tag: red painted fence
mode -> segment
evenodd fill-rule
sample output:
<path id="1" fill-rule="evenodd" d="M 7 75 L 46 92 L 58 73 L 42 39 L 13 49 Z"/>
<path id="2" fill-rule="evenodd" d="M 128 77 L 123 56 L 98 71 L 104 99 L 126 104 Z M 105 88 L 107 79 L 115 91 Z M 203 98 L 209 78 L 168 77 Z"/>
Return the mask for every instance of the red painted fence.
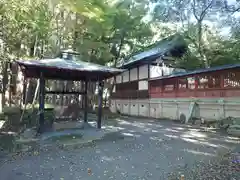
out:
<path id="1" fill-rule="evenodd" d="M 216 72 L 210 72 L 194 75 L 160 79 L 149 81 L 149 92 L 150 98 L 177 98 L 175 97 L 184 98 L 198 97 L 209 98 L 234 97 L 240 97 L 240 69 L 230 69 L 228 70 L 224 70 Z"/>

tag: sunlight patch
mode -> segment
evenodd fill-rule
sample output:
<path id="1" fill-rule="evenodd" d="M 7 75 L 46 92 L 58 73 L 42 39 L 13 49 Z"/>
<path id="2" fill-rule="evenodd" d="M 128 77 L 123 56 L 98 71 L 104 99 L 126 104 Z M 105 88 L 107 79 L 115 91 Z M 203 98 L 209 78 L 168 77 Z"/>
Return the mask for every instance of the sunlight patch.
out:
<path id="1" fill-rule="evenodd" d="M 116 126 L 112 126 L 111 125 L 107 126 L 103 126 L 102 129 L 111 130 L 115 130 L 113 131 L 120 130 L 124 130 L 125 128 L 120 127 Z"/>
<path id="2" fill-rule="evenodd" d="M 191 132 L 187 132 L 182 135 L 182 137 L 189 138 L 187 137 L 191 138 L 192 137 L 204 138 L 208 137 L 204 134 L 199 132 L 193 131 L 189 131 Z"/>
<path id="3" fill-rule="evenodd" d="M 0 130 L 2 128 L 6 121 L 0 120 Z"/>
<path id="4" fill-rule="evenodd" d="M 193 131 L 195 132 L 190 132 L 189 134 L 195 137 L 198 137 L 203 138 L 207 137 L 206 134 L 200 133 L 201 132 L 197 132 Z"/>
<path id="5" fill-rule="evenodd" d="M 101 159 L 105 161 L 113 161 L 115 159 L 111 157 L 103 156 Z"/>
<path id="6" fill-rule="evenodd" d="M 150 137 L 151 140 L 161 141 L 160 142 L 164 140 L 158 137 Z"/>
<path id="7" fill-rule="evenodd" d="M 140 128 L 145 128 L 145 123 L 138 122 L 134 122 L 133 124 L 132 122 L 132 125 Z"/>
<path id="8" fill-rule="evenodd" d="M 178 136 L 165 134 L 163 135 L 170 138 L 176 138 L 174 139 L 180 138 Z"/>
<path id="9" fill-rule="evenodd" d="M 123 135 L 131 137 L 140 137 L 140 135 L 136 135 L 131 133 L 122 133 Z"/>
<path id="10" fill-rule="evenodd" d="M 173 132 L 179 132 L 179 131 L 172 129 L 167 128 L 164 130 L 168 131 Z"/>
<path id="11" fill-rule="evenodd" d="M 239 139 L 234 140 L 236 139 L 226 139 L 223 141 L 230 143 L 239 144 L 240 143 Z"/>
<path id="12" fill-rule="evenodd" d="M 118 124 L 125 125 L 131 125 L 131 123 L 127 121 L 119 119 L 117 121 L 120 123 Z"/>
<path id="13" fill-rule="evenodd" d="M 207 146 L 214 147 L 216 148 L 220 146 L 218 145 L 207 142 L 201 142 L 199 143 Z"/>
<path id="14" fill-rule="evenodd" d="M 188 138 L 183 138 L 185 137 L 181 138 L 185 141 L 193 143 L 201 144 L 196 140 Z"/>
<path id="15" fill-rule="evenodd" d="M 211 157 L 216 156 L 216 155 L 210 153 L 198 151 L 187 149 L 183 150 L 186 152 L 192 153 L 198 155 L 213 156 Z"/>
<path id="16" fill-rule="evenodd" d="M 184 130 L 186 128 L 178 127 L 173 129 L 181 130 Z"/>

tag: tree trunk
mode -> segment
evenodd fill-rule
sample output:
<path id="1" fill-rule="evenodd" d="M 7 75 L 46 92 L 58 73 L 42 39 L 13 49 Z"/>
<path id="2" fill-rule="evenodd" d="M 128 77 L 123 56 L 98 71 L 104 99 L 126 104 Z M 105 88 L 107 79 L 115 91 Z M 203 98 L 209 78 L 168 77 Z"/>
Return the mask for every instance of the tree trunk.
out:
<path id="1" fill-rule="evenodd" d="M 204 54 L 203 50 L 202 35 L 202 20 L 200 20 L 202 19 L 198 20 L 198 50 L 200 55 L 201 61 L 202 61 L 204 66 L 206 67 L 204 68 L 208 68 L 209 66 L 208 60 L 207 59 L 205 55 Z"/>
<path id="2" fill-rule="evenodd" d="M 5 96 L 7 88 L 8 80 L 8 66 L 9 62 L 5 61 L 3 63 L 2 61 L 3 73 L 2 71 L 3 76 L 2 89 L 2 107 L 4 107 L 6 102 L 6 100 Z"/>
<path id="3" fill-rule="evenodd" d="M 28 103 L 32 104 L 34 97 L 34 96 L 36 89 L 37 85 L 37 81 L 35 79 L 31 79 L 30 78 L 28 87 L 27 91 L 27 95 L 26 99 L 27 98 L 26 102 L 28 105 Z"/>

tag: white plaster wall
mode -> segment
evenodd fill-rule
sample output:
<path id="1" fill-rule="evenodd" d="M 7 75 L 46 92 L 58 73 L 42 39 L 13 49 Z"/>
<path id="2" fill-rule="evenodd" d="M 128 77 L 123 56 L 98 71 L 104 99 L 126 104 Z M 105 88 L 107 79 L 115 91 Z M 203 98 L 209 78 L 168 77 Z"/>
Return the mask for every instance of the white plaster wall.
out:
<path id="1" fill-rule="evenodd" d="M 114 85 L 113 90 L 113 92 L 116 92 L 116 85 Z"/>
<path id="2" fill-rule="evenodd" d="M 177 108 L 177 104 L 175 103 L 169 102 L 165 102 L 163 103 L 162 104 L 162 117 L 165 118 L 175 119 L 179 118 L 177 116 L 177 111 L 178 113 Z"/>
<path id="3" fill-rule="evenodd" d="M 121 114 L 123 111 L 122 104 L 122 100 L 116 100 L 116 111 L 119 111 Z"/>
<path id="4" fill-rule="evenodd" d="M 130 70 L 130 81 L 138 80 L 138 72 L 137 68 L 134 68 Z"/>
<path id="5" fill-rule="evenodd" d="M 158 66 L 155 66 L 151 65 L 150 68 L 150 78 L 161 77 L 162 75 L 162 67 Z"/>
<path id="6" fill-rule="evenodd" d="M 150 117 L 155 118 L 157 118 L 158 104 L 156 103 L 151 103 L 150 105 L 149 103 L 150 109 Z"/>
<path id="7" fill-rule="evenodd" d="M 129 114 L 134 116 L 138 116 L 138 112 L 139 104 L 134 101 L 131 101 L 130 106 L 130 113 Z"/>
<path id="8" fill-rule="evenodd" d="M 169 75 L 172 74 L 172 73 L 174 69 L 175 68 L 163 67 L 162 68 L 163 72 L 163 76 Z"/>
<path id="9" fill-rule="evenodd" d="M 148 88 L 148 81 L 142 80 L 144 81 L 139 81 L 138 84 L 138 89 L 141 90 L 147 90 Z"/>
<path id="10" fill-rule="evenodd" d="M 161 101 L 158 105 L 157 109 L 156 110 L 156 118 L 162 118 L 163 117 L 162 114 L 162 104 Z"/>
<path id="11" fill-rule="evenodd" d="M 129 115 L 130 114 L 130 110 L 129 112 L 130 108 L 129 106 L 130 104 L 128 100 L 124 100 L 123 103 L 123 112 L 121 113 Z"/>
<path id="12" fill-rule="evenodd" d="M 122 73 L 123 82 L 128 82 L 129 80 L 129 71 L 126 71 Z"/>
<path id="13" fill-rule="evenodd" d="M 116 113 L 117 112 L 116 109 L 116 100 L 111 100 L 110 109 L 111 112 Z"/>
<path id="14" fill-rule="evenodd" d="M 149 104 L 147 103 L 140 103 L 139 106 L 139 116 L 148 117 L 149 117 Z"/>
<path id="15" fill-rule="evenodd" d="M 116 76 L 116 83 L 122 83 L 122 75 L 120 74 Z"/>
<path id="16" fill-rule="evenodd" d="M 110 108 L 113 113 L 117 108 L 120 109 L 120 112 L 126 114 L 137 116 L 149 117 L 156 118 L 169 118 L 175 120 L 179 119 L 182 112 L 187 118 L 189 112 L 189 107 L 191 102 L 195 101 L 198 103 L 200 111 L 200 117 L 206 119 L 204 120 L 219 119 L 230 116 L 233 117 L 240 117 L 240 98 L 233 99 L 226 99 L 220 102 L 219 99 L 202 99 L 204 98 L 194 100 L 185 98 L 172 99 L 160 98 L 153 98 L 155 99 L 135 100 L 115 100 L 116 104 L 115 109 L 113 104 L 111 108 Z M 124 106 L 127 102 L 128 105 Z"/>
<path id="17" fill-rule="evenodd" d="M 160 77 L 164 75 L 168 75 L 179 72 L 185 72 L 185 70 L 183 69 L 175 68 L 167 67 L 157 66 L 151 65 L 150 68 L 150 78 Z"/>
<path id="18" fill-rule="evenodd" d="M 148 65 L 142 65 L 144 66 L 140 66 L 139 69 L 139 79 L 149 78 L 148 77 Z"/>
<path id="19" fill-rule="evenodd" d="M 184 114 L 187 118 L 187 114 L 189 113 L 189 108 L 190 102 L 178 102 L 177 105 L 178 106 L 177 119 L 180 119 L 181 114 Z"/>
<path id="20" fill-rule="evenodd" d="M 220 106 L 216 103 L 199 103 L 200 112 L 200 116 L 205 119 L 207 120 L 208 119 L 218 119 L 220 115 Z"/>
<path id="21" fill-rule="evenodd" d="M 240 117 L 240 104 L 234 103 L 226 103 L 224 107 L 225 113 L 224 112 L 225 116 L 226 117 L 230 117 L 228 116 L 235 117 Z"/>

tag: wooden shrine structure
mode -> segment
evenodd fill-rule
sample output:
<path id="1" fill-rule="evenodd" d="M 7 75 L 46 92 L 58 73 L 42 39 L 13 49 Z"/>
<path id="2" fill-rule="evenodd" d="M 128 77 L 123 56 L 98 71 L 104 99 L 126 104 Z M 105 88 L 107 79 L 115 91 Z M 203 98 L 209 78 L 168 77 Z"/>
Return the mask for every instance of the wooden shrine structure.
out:
<path id="1" fill-rule="evenodd" d="M 62 51 L 58 57 L 50 59 L 34 60 L 29 61 L 23 60 L 19 60 L 15 62 L 20 66 L 23 75 L 27 78 L 36 78 L 40 79 L 39 96 L 39 127 L 38 132 L 40 133 L 44 132 L 45 128 L 44 112 L 45 106 L 45 94 L 50 93 L 56 93 L 67 94 L 71 93 L 76 94 L 80 94 L 85 96 L 84 101 L 84 123 L 88 122 L 87 96 L 87 92 L 88 82 L 98 82 L 99 87 L 98 90 L 98 111 L 97 128 L 101 128 L 102 106 L 103 81 L 104 80 L 114 76 L 124 71 L 123 70 L 104 66 L 92 63 L 81 61 L 80 54 L 72 51 Z M 54 92 L 45 90 L 45 80 L 63 80 L 80 81 L 84 81 L 84 92 Z"/>

